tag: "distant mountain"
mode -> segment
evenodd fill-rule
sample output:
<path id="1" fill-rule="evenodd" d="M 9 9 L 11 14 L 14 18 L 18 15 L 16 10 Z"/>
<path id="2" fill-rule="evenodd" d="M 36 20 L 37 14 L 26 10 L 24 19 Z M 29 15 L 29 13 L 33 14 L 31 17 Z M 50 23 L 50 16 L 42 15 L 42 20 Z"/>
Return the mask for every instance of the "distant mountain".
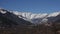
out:
<path id="1" fill-rule="evenodd" d="M 31 22 L 35 24 L 37 24 L 41 23 L 39 24 L 47 22 L 51 22 L 57 19 L 58 21 L 59 17 L 58 20 L 56 16 L 60 15 L 60 11 L 58 12 L 56 12 L 48 14 L 47 13 L 41 14 L 42 13 L 37 14 L 26 12 L 24 12 L 12 11 L 12 13 L 18 16 L 18 17 Z M 55 17 L 56 17 L 56 18 L 55 19 Z"/>
<path id="2" fill-rule="evenodd" d="M 43 13 L 45 14 L 38 13 L 40 14 L 34 14 L 30 12 L 24 12 L 12 11 L 7 10 L 3 9 L 0 9 L 0 13 L 1 13 L 3 17 L 5 17 L 14 22 L 17 22 L 18 24 L 30 24 L 30 22 L 34 24 L 41 24 L 49 22 L 50 24 L 50 22 L 54 22 L 60 19 L 59 14 L 60 16 L 60 10 L 59 12 L 49 13 L 51 14 Z M 58 16 L 58 17 L 57 18 L 57 16 Z M 25 22 L 26 22 L 27 23 L 25 23 Z"/>
<path id="3" fill-rule="evenodd" d="M 21 25 L 31 25 L 32 23 L 21 18 L 20 18 L 16 15 L 15 15 L 7 10 L 3 9 L 0 9 L 0 24 L 1 28 L 3 26 L 7 27 L 8 26 L 12 27 L 10 26 L 14 25 L 12 26 Z"/>

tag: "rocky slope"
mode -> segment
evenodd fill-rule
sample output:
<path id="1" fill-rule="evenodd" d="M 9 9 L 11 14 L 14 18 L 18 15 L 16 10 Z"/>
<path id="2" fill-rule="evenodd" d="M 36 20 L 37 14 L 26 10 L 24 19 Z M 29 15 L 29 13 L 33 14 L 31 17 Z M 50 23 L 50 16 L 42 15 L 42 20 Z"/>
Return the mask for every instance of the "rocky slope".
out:
<path id="1" fill-rule="evenodd" d="M 30 23 L 30 22 L 18 17 L 19 16 L 15 15 L 7 10 L 3 9 L 0 9 L 0 26 L 5 26 L 5 27 L 9 26 L 13 26 L 16 25 L 14 26 L 19 25 L 31 25 L 33 23 Z"/>

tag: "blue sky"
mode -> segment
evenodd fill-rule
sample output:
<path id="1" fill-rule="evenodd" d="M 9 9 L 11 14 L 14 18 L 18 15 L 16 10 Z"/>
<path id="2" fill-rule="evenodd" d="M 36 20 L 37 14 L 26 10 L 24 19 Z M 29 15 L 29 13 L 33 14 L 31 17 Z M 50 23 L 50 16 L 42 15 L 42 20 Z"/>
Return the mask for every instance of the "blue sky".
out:
<path id="1" fill-rule="evenodd" d="M 60 11 L 60 0 L 0 0 L 0 8 L 4 8 L 10 10 L 14 10 L 23 12 L 27 12 L 38 13 L 51 13 L 56 11 Z"/>

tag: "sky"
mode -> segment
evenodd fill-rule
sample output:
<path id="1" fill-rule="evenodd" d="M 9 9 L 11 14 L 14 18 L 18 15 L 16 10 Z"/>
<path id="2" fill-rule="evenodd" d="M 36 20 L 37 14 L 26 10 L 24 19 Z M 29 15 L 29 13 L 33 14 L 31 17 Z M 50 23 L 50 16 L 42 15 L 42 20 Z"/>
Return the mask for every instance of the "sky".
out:
<path id="1" fill-rule="evenodd" d="M 60 0 L 0 0 L 0 8 L 4 8 L 4 9 L 17 11 L 23 12 L 27 12 L 38 13 L 50 13 L 58 11 L 60 11 Z"/>

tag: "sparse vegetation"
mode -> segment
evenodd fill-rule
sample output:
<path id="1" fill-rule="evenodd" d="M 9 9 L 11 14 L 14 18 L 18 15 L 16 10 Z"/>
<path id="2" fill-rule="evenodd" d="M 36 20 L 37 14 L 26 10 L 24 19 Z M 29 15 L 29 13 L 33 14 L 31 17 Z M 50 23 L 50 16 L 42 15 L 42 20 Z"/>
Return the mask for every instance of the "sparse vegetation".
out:
<path id="1" fill-rule="evenodd" d="M 20 26 L 22 27 L 18 26 L 9 28 L 3 28 L 5 27 L 0 28 L 0 34 L 60 34 L 60 28 L 57 26 L 48 26 L 42 25 L 39 25 L 35 26 L 31 26 L 31 28 L 28 28 L 28 26 Z M 55 28 L 56 27 L 58 28 Z"/>

